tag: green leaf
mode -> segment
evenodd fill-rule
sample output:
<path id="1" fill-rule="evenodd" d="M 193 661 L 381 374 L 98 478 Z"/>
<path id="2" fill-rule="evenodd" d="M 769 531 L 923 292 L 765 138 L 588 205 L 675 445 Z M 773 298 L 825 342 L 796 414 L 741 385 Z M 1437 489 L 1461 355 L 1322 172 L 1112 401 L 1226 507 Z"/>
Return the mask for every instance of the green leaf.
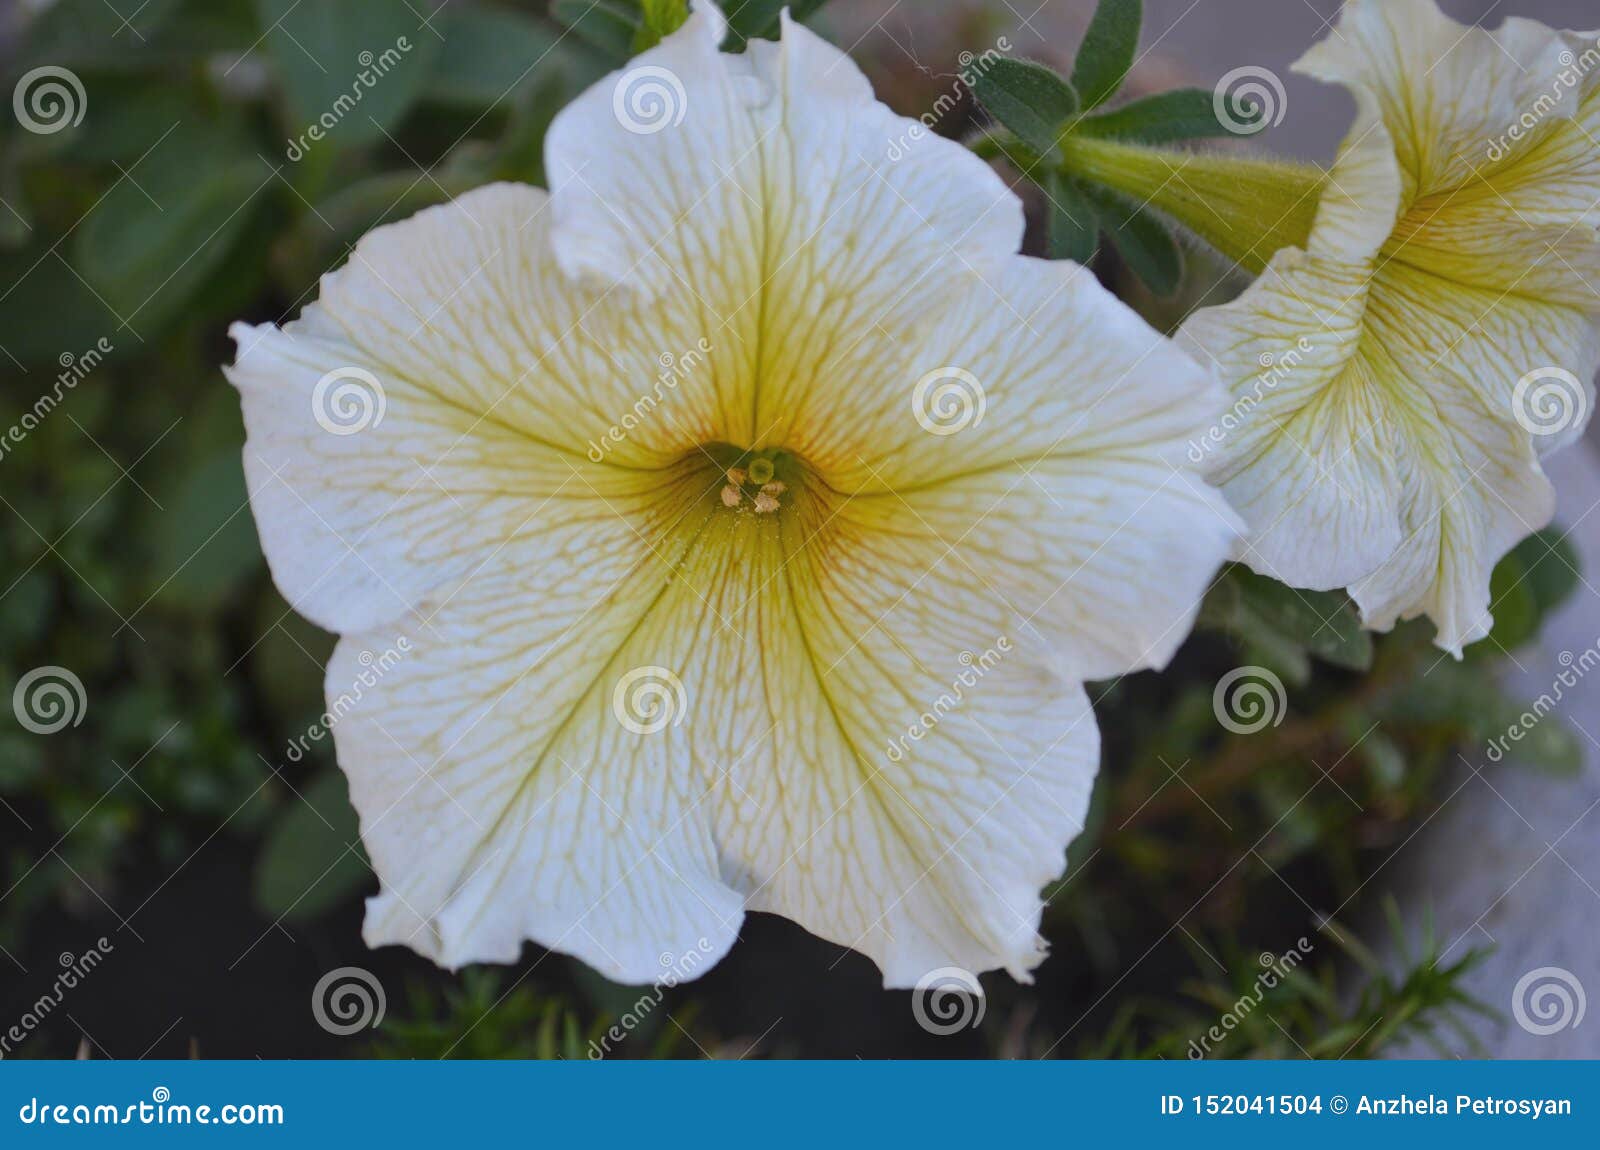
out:
<path id="1" fill-rule="evenodd" d="M 1580 581 L 1576 551 L 1560 530 L 1546 528 L 1524 539 L 1497 563 L 1491 578 L 1491 611 L 1495 620 L 1490 636 L 1493 641 L 1475 649 L 1487 657 L 1515 649 L 1536 637 L 1546 616 L 1569 596 Z"/>
<path id="2" fill-rule="evenodd" d="M 688 0 L 640 0 L 641 18 L 633 38 L 632 49 L 635 54 L 641 53 L 656 45 L 666 36 L 675 31 L 685 23 L 689 16 Z"/>
<path id="3" fill-rule="evenodd" d="M 1081 100 L 1085 111 L 1100 105 L 1121 87 L 1132 64 L 1136 52 L 1142 19 L 1142 0 L 1101 0 L 1078 52 L 1070 82 Z"/>
<path id="4" fill-rule="evenodd" d="M 348 800 L 345 780 L 337 770 L 327 770 L 301 790 L 269 832 L 254 871 L 255 900 L 263 914 L 296 922 L 311 919 L 355 894 L 372 873 L 361 851 L 357 817 Z"/>
<path id="5" fill-rule="evenodd" d="M 520 13 L 506 8 L 458 4 L 446 8 L 442 19 L 436 22 L 444 39 L 422 98 L 425 102 L 467 108 L 491 107 L 554 71 L 561 61 L 554 34 L 540 23 Z"/>
<path id="6" fill-rule="evenodd" d="M 440 203 L 486 182 L 486 178 L 464 178 L 440 168 L 433 179 L 420 180 L 412 169 L 367 176 L 316 202 L 316 211 L 303 214 L 293 229 L 279 237 L 276 258 L 291 295 L 309 290 L 342 253 L 374 227 L 413 215 L 422 208 Z"/>
<path id="7" fill-rule="evenodd" d="M 1370 633 L 1363 629 L 1353 605 L 1342 592 L 1320 592 L 1292 588 L 1241 565 L 1233 565 L 1206 599 L 1201 620 L 1202 625 L 1220 628 L 1242 642 L 1288 658 L 1288 665 L 1303 663 L 1305 652 L 1349 670 L 1367 670 L 1372 663 L 1373 645 Z"/>
<path id="8" fill-rule="evenodd" d="M 180 0 L 61 0 L 54 4 L 43 7 L 27 29 L 27 39 L 19 60 L 10 62 L 17 73 L 42 63 L 73 69 L 141 69 L 161 59 L 150 47 L 179 9 Z"/>
<path id="9" fill-rule="evenodd" d="M 289 139 L 308 138 L 314 125 L 334 147 L 349 148 L 378 141 L 398 123 L 427 85 L 441 40 L 409 0 L 255 0 L 261 36 L 287 102 Z"/>
<path id="10" fill-rule="evenodd" d="M 1154 213 L 1113 192 L 1095 187 L 1091 193 L 1100 208 L 1103 227 L 1131 271 L 1157 296 L 1169 296 L 1175 293 L 1182 279 L 1183 261 L 1177 241 L 1169 225 Z"/>
<path id="11" fill-rule="evenodd" d="M 1538 634 L 1541 613 L 1538 600 L 1527 578 L 1527 572 L 1520 557 L 1514 551 L 1503 558 L 1492 571 L 1490 591 L 1490 609 L 1493 616 L 1493 623 L 1488 642 L 1478 645 L 1484 655 L 1493 656 L 1505 651 L 1513 651 L 1535 638 Z"/>
<path id="12" fill-rule="evenodd" d="M 256 574 L 263 561 L 248 505 L 239 449 L 231 445 L 188 473 L 176 497 L 163 499 L 161 509 L 152 508 L 154 548 L 153 573 L 158 585 L 153 592 L 166 607 L 192 612 L 210 612 L 220 607 L 244 581 Z"/>
<path id="13" fill-rule="evenodd" d="M 1387 793 L 1397 791 L 1405 780 L 1407 767 L 1405 755 L 1401 748 L 1379 728 L 1368 723 L 1367 718 L 1363 715 L 1358 722 L 1353 721 L 1347 725 L 1346 732 L 1352 746 L 1359 746 L 1363 757 L 1367 775 L 1378 788 Z"/>
<path id="14" fill-rule="evenodd" d="M 1183 88 L 1163 92 L 1084 119 L 1078 126 L 1077 131 L 1098 137 L 1132 140 L 1155 144 L 1232 135 L 1215 114 L 1213 93 L 1207 90 Z M 1258 118 L 1263 114 L 1257 107 L 1251 114 Z"/>
<path id="15" fill-rule="evenodd" d="M 1067 259 L 1087 265 L 1097 249 L 1099 238 L 1099 218 L 1093 204 L 1074 180 L 1058 170 L 1047 171 L 1043 188 L 1048 198 L 1047 234 L 1049 254 L 1053 259 Z"/>
<path id="16" fill-rule="evenodd" d="M 1353 605 L 1343 592 L 1296 589 L 1240 566 L 1230 572 L 1240 587 L 1240 610 L 1263 622 L 1325 661 L 1353 670 L 1367 670 L 1371 665 L 1373 650 L 1371 634 L 1363 628 Z"/>
<path id="17" fill-rule="evenodd" d="M 639 0 L 553 0 L 550 11 L 553 18 L 615 63 L 623 62 L 633 54 L 634 37 L 641 20 Z"/>
<path id="18" fill-rule="evenodd" d="M 543 186 L 546 180 L 543 159 L 543 145 L 550 126 L 562 105 L 563 79 L 559 76 L 549 76 L 542 85 L 527 91 L 514 107 L 510 122 L 498 145 L 494 174 L 497 179 L 513 180 Z"/>
<path id="19" fill-rule="evenodd" d="M 1524 539 L 1511 553 L 1523 567 L 1527 579 L 1542 616 L 1559 607 L 1581 583 L 1579 556 L 1565 533 L 1555 528 L 1546 528 Z"/>
<path id="20" fill-rule="evenodd" d="M 48 243 L 42 240 L 28 247 L 0 253 L 0 349 L 0 373 L 14 373 L 13 359 L 25 365 L 48 365 L 48 370 L 38 378 L 38 392 L 49 390 L 62 366 L 59 356 L 81 356 L 103 338 L 130 348 L 139 343 L 132 335 L 119 329 L 116 317 Z"/>
<path id="21" fill-rule="evenodd" d="M 996 120 L 1041 154 L 1048 154 L 1053 151 L 1061 134 L 1078 110 L 1077 96 L 1067 81 L 1045 66 L 1031 61 L 998 59 L 973 80 L 974 95 Z"/>
<path id="22" fill-rule="evenodd" d="M 780 31 L 780 16 L 784 7 L 789 7 L 791 19 L 801 23 L 821 8 L 827 0 L 732 0 L 724 6 L 730 29 L 727 47 L 736 50 L 742 47 L 745 41 L 756 38 L 776 38 Z"/>
<path id="23" fill-rule="evenodd" d="M 272 169 L 263 158 L 239 149 L 220 126 L 185 121 L 169 133 L 107 191 L 73 235 L 73 265 L 132 329 L 145 339 L 180 312 L 228 253 L 232 243 L 267 197 L 263 192 L 272 181 Z"/>
<path id="24" fill-rule="evenodd" d="M 1570 777 L 1582 774 L 1585 762 L 1585 743 L 1577 731 L 1559 714 L 1549 714 L 1532 725 L 1522 722 L 1521 715 L 1533 715 L 1530 710 L 1515 716 L 1517 730 L 1523 733 L 1519 740 L 1505 742 L 1505 758 L 1515 763 Z"/>

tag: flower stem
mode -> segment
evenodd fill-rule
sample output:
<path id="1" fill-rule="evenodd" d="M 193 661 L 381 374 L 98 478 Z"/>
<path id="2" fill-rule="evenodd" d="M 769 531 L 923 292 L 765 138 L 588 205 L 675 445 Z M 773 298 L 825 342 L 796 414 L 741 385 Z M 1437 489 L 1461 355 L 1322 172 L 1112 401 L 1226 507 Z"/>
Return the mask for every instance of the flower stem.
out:
<path id="1" fill-rule="evenodd" d="M 1019 142 L 1002 135 L 986 134 L 968 144 L 982 158 L 1005 158 L 1029 172 L 1045 162 L 1057 166 L 1068 174 L 1125 195 L 1141 205 L 1152 206 L 1254 274 L 1263 270 L 1275 252 L 1288 246 L 1306 247 L 1326 176 L 1314 166 L 1222 154 L 1162 149 L 1074 132 L 1060 141 L 1058 158 L 1038 158 Z"/>

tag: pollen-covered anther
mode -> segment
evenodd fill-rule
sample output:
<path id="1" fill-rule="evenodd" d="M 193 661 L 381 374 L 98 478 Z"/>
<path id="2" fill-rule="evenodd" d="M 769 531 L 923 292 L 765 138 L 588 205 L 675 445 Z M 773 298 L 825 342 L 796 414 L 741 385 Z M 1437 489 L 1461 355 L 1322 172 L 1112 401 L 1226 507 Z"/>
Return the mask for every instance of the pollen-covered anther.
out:
<path id="1" fill-rule="evenodd" d="M 773 481 L 763 485 L 754 498 L 754 508 L 757 513 L 768 513 L 776 511 L 780 507 L 779 497 L 786 488 L 782 481 Z"/>

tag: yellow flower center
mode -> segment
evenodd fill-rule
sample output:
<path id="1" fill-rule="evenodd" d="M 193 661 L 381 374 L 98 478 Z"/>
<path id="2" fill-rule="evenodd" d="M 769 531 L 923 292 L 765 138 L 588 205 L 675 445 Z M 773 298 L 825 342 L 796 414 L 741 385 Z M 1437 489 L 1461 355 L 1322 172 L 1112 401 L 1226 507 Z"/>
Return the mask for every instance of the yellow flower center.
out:
<path id="1" fill-rule="evenodd" d="M 785 505 L 786 497 L 798 479 L 802 466 L 797 458 L 787 452 L 768 450 L 753 452 L 722 444 L 708 445 L 704 450 L 721 468 L 724 481 L 719 494 L 722 505 L 732 511 L 760 515 L 770 515 Z"/>

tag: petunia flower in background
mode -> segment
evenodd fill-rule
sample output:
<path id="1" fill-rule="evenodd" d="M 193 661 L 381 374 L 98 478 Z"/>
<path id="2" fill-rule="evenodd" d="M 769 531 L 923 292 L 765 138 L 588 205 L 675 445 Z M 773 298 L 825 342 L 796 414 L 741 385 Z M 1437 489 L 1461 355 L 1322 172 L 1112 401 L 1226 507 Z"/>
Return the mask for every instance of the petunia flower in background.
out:
<path id="1" fill-rule="evenodd" d="M 1249 565 L 1292 585 L 1320 589 L 1348 587 L 1369 626 L 1387 630 L 1398 619 L 1426 614 L 1437 627 L 1437 644 L 1455 654 L 1491 629 L 1489 577 L 1498 558 L 1552 518 L 1555 496 L 1540 466 L 1541 453 L 1580 434 L 1592 406 L 1592 379 L 1600 358 L 1595 321 L 1600 312 L 1600 39 L 1511 18 L 1494 32 L 1456 24 L 1428 0 L 1348 1 L 1334 30 L 1295 65 L 1298 71 L 1352 91 L 1359 116 L 1322 188 L 1314 224 L 1301 246 L 1280 250 L 1260 278 L 1233 303 L 1198 311 L 1182 326 L 1180 340 L 1217 364 L 1235 403 L 1216 433 L 1197 441 L 1196 455 L 1252 528 Z"/>
<path id="2" fill-rule="evenodd" d="M 578 956 L 613 980 L 649 982 L 684 954 L 724 955 L 747 909 L 774 911 L 876 960 L 889 986 L 907 986 L 941 966 L 1027 974 L 1042 959 L 1041 894 L 1084 821 L 1100 743 L 1083 682 L 1165 663 L 1186 635 L 1206 585 L 1235 542 L 1238 522 L 1186 457 L 1186 445 L 1224 404 L 1214 380 L 1073 264 L 1020 257 L 1021 203 L 979 159 L 886 110 L 846 55 L 787 20 L 782 39 L 724 55 L 722 14 L 700 3 L 686 25 L 563 110 L 547 141 L 552 190 L 495 184 L 368 235 L 293 324 L 234 327 L 252 507 L 277 585 L 304 615 L 342 636 L 326 675 L 331 699 L 369 668 L 360 700 L 338 716 L 333 735 L 382 890 L 368 905 L 367 942 L 405 944 L 445 965 L 514 960 L 526 939 Z M 371 654 L 402 639 L 407 653 L 370 674 Z"/>

